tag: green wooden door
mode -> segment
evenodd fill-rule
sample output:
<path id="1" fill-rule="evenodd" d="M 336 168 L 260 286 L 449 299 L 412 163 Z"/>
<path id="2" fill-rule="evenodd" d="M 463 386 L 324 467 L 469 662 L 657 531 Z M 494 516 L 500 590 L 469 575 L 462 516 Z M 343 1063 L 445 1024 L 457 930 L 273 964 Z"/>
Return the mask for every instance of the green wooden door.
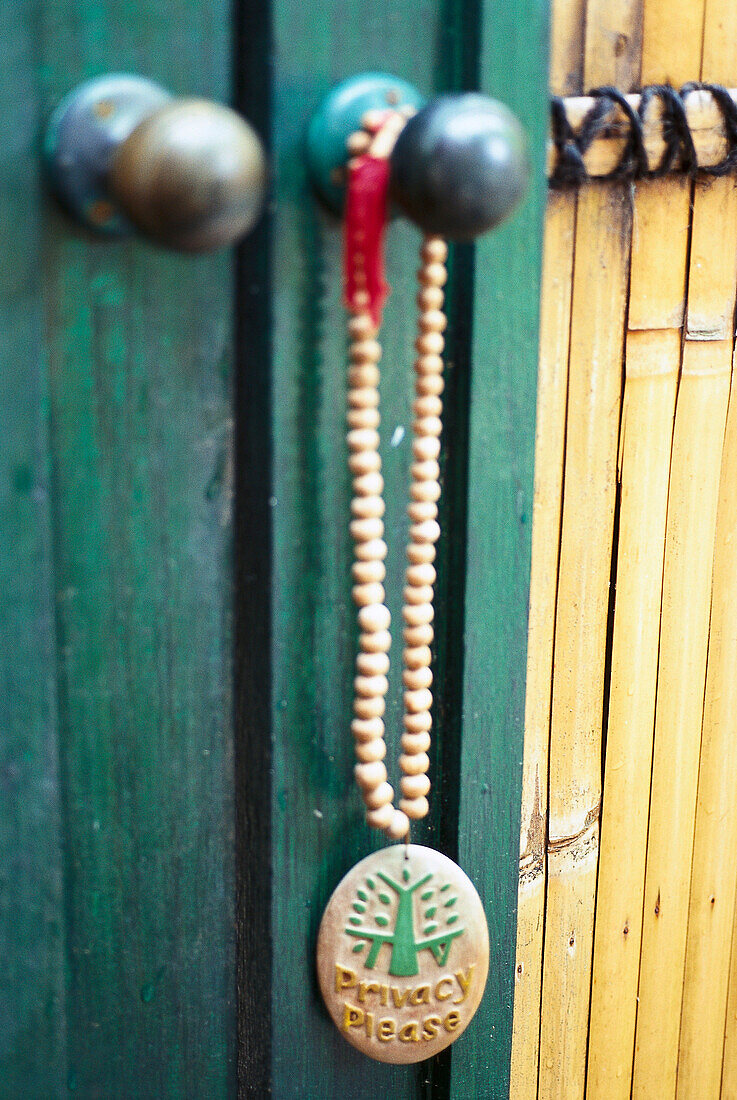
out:
<path id="1" fill-rule="evenodd" d="M 504 1097 L 508 1087 L 533 449 L 546 69 L 546 6 L 542 1 L 274 0 L 16 0 L 0 7 L 5 59 L 0 86 L 0 532 L 0 950 L 0 1098 L 257 1097 Z M 443 541 L 437 648 L 438 705 L 433 816 L 417 836 L 458 857 L 479 888 L 489 919 L 493 959 L 486 997 L 471 1029 L 449 1053 L 412 1069 L 366 1062 L 336 1034 L 319 1004 L 313 968 L 314 938 L 322 907 L 341 874 L 373 845 L 352 786 L 348 728 L 354 631 L 349 595 L 348 484 L 343 447 L 343 352 L 339 225 L 316 206 L 304 175 L 304 126 L 324 92 L 345 75 L 376 68 L 400 74 L 424 91 L 480 86 L 514 106 L 531 133 L 537 173 L 531 197 L 510 225 L 475 249 L 456 249 L 452 265 Z M 267 216 L 237 254 L 195 259 L 166 254 L 143 242 L 99 243 L 71 225 L 47 198 L 38 154 L 49 110 L 81 79 L 109 71 L 140 72 L 179 92 L 235 102 L 271 146 L 273 193 Z M 388 272 L 395 291 L 386 314 L 384 409 L 390 591 L 400 592 L 408 445 L 400 439 L 407 415 L 417 232 L 400 223 L 392 229 Z"/>

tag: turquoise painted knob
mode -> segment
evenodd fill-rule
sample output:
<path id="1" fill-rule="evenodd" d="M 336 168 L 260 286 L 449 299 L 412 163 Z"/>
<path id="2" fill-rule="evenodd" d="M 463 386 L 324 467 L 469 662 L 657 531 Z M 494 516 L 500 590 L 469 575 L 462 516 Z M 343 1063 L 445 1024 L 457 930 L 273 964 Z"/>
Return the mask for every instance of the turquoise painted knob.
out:
<path id="1" fill-rule="evenodd" d="M 310 123 L 306 137 L 307 165 L 314 187 L 326 206 L 337 215 L 342 214 L 345 194 L 345 169 L 348 155 L 347 144 L 350 135 L 360 128 L 363 115 L 370 110 L 378 110 L 401 106 L 421 107 L 425 101 L 419 92 L 407 82 L 386 73 L 369 72 L 348 78 L 335 86 L 321 102 Z"/>
<path id="2" fill-rule="evenodd" d="M 398 138 L 391 160 L 391 195 L 400 209 L 427 234 L 436 234 L 458 241 L 470 241 L 508 218 L 527 192 L 530 174 L 526 135 L 516 116 L 502 103 L 476 93 L 442 95 L 431 101 L 409 120 Z"/>

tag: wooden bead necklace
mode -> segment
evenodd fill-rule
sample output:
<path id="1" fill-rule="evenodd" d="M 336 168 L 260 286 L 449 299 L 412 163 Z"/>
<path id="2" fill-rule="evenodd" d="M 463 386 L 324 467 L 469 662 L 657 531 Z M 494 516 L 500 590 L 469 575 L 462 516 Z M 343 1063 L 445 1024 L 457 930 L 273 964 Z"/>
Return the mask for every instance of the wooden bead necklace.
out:
<path id="1" fill-rule="evenodd" d="M 380 314 L 386 292 L 381 255 L 386 217 L 389 158 L 411 110 L 369 111 L 349 141 L 348 192 L 346 215 L 346 303 L 350 311 L 347 434 L 352 491 L 350 530 L 354 544 L 353 599 L 358 608 L 359 637 L 351 728 L 356 752 L 355 777 L 366 805 L 366 822 L 393 841 L 406 841 L 373 853 L 354 867 L 338 886 L 325 911 L 318 940 L 318 978 L 328 1010 L 344 1037 L 364 1053 L 383 1061 L 401 1063 L 421 1061 L 443 1049 L 461 1034 L 481 1002 L 488 968 L 488 934 L 483 907 L 471 882 L 456 864 L 433 849 L 407 843 L 411 824 L 428 814 L 432 682 L 431 647 L 433 640 L 435 561 L 438 538 L 439 464 L 442 409 L 447 244 L 440 236 L 425 236 L 420 251 L 410 496 L 408 511 L 410 526 L 403 600 L 403 711 L 401 800 L 397 809 L 385 764 L 384 716 L 388 681 L 391 616 L 385 602 L 384 487 L 379 449 Z"/>

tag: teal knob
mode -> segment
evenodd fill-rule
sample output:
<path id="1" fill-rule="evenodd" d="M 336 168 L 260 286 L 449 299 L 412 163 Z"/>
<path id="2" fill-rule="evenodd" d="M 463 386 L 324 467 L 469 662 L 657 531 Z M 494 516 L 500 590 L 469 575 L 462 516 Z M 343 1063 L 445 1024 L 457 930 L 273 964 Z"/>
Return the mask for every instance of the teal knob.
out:
<path id="1" fill-rule="evenodd" d="M 418 108 L 426 101 L 410 83 L 387 74 L 371 72 L 347 79 L 333 88 L 320 104 L 309 125 L 306 144 L 308 170 L 314 187 L 325 205 L 335 214 L 340 215 L 343 209 L 345 188 L 345 170 L 348 157 L 347 143 L 351 134 L 360 129 L 363 115 L 370 110 L 407 106 Z"/>

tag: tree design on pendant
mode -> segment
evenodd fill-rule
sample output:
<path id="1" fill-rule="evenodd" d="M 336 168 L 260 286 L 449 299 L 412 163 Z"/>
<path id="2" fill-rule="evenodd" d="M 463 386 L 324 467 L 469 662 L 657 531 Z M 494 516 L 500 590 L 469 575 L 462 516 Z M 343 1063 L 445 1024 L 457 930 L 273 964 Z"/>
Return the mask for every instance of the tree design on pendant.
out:
<path id="1" fill-rule="evenodd" d="M 432 872 L 426 874 L 411 885 L 407 884 L 411 876 L 409 870 L 403 868 L 404 886 L 379 869 L 376 873 L 378 878 L 395 893 L 396 903 L 393 930 L 390 926 L 393 898 L 378 886 L 374 878 L 365 878 L 365 887 L 358 887 L 345 933 L 359 941 L 352 948 L 354 953 L 359 953 L 371 945 L 363 964 L 366 970 L 375 968 L 382 945 L 391 944 L 391 955 L 388 972 L 392 976 L 403 977 L 416 976 L 419 972 L 418 953 L 424 950 L 430 951 L 439 967 L 443 967 L 447 960 L 453 940 L 464 933 L 464 927 L 454 928 L 459 916 L 454 910 L 458 897 L 450 891 L 451 883 L 438 886 L 428 885 L 433 877 Z M 422 930 L 422 938 L 418 938 L 415 931 L 415 892 L 426 886 L 420 896 L 425 924 Z M 378 927 L 364 927 L 368 905 L 376 908 L 372 919 Z M 387 907 L 388 912 L 378 906 Z"/>

